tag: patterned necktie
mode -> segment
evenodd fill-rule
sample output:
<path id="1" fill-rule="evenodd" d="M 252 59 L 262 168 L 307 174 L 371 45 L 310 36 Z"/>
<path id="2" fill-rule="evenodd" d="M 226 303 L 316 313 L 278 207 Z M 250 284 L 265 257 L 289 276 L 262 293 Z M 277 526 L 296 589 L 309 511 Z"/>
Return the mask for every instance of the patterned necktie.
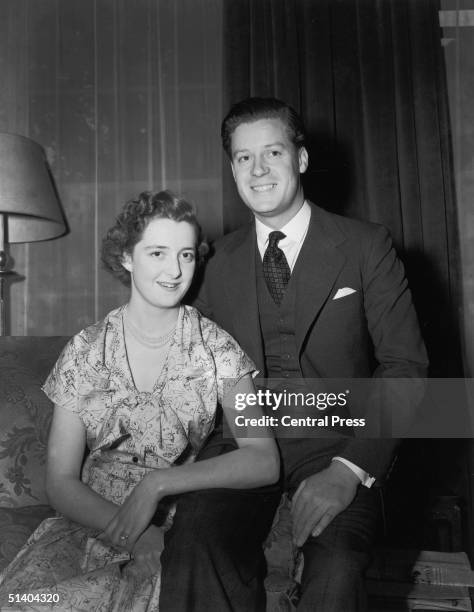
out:
<path id="1" fill-rule="evenodd" d="M 269 291 L 275 303 L 279 306 L 284 296 L 286 287 L 290 278 L 290 269 L 284 253 L 278 246 L 278 242 L 282 239 L 286 237 L 285 234 L 279 231 L 274 231 L 269 234 L 269 243 L 263 258 L 263 267 L 264 277 Z"/>

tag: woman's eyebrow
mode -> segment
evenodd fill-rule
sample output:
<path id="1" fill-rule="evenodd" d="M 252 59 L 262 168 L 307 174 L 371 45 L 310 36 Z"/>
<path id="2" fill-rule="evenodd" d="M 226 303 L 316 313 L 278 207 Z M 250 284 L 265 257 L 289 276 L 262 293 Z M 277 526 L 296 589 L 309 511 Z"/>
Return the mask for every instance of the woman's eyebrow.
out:
<path id="1" fill-rule="evenodd" d="M 248 153 L 249 151 L 249 149 L 243 148 L 239 149 L 237 149 L 233 151 L 232 152 L 232 157 L 234 157 L 240 154 Z"/>

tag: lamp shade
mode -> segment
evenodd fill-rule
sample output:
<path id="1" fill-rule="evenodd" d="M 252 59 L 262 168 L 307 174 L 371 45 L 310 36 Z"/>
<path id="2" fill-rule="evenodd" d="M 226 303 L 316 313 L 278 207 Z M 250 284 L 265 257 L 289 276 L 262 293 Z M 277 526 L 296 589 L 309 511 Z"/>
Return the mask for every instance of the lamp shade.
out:
<path id="1" fill-rule="evenodd" d="M 14 134 L 0 133 L 0 214 L 3 214 L 6 222 L 6 239 L 11 243 L 30 242 L 51 239 L 63 234 L 66 230 L 65 222 L 43 149 L 39 144 L 25 137 Z"/>

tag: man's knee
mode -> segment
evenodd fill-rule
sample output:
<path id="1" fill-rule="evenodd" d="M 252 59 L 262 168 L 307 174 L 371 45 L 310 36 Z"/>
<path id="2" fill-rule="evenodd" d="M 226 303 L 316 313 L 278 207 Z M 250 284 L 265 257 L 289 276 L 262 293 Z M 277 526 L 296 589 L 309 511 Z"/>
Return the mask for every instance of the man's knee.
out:
<path id="1" fill-rule="evenodd" d="M 297 610 L 303 612 L 316 609 L 322 612 L 347 612 L 364 611 L 367 607 L 367 601 L 364 583 L 364 573 L 370 561 L 370 555 L 368 551 L 353 550 L 346 548 L 339 548 L 329 549 L 325 546 L 318 546 L 312 542 L 305 544 L 304 568 L 301 578 L 300 598 Z"/>
<path id="2" fill-rule="evenodd" d="M 183 495 L 179 498 L 172 527 L 165 535 L 165 546 L 162 555 L 162 580 L 161 603 L 163 609 L 190 609 L 198 611 L 210 609 L 240 611 L 259 611 L 264 609 L 265 595 L 263 585 L 265 566 L 262 544 L 270 527 L 279 496 L 279 491 L 268 493 L 242 492 L 227 490 L 206 490 Z M 187 606 L 192 599 L 192 608 Z"/>
<path id="3" fill-rule="evenodd" d="M 371 559 L 371 553 L 370 549 L 362 550 L 356 550 L 344 547 L 331 549 L 313 542 L 307 542 L 303 549 L 304 566 L 303 575 L 308 579 L 313 579 L 313 576 L 329 575 L 334 582 L 339 576 L 343 581 L 350 576 L 362 575 Z M 311 538 L 312 541 L 317 538 Z"/>

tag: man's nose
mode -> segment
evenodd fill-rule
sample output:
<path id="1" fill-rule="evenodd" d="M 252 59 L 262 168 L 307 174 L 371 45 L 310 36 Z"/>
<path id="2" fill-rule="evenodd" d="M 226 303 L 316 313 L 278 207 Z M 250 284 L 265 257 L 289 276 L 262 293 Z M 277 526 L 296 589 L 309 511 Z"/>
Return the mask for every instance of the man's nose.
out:
<path id="1" fill-rule="evenodd" d="M 258 177 L 258 176 L 262 176 L 266 174 L 268 172 L 268 168 L 263 157 L 256 157 L 252 168 L 252 174 Z"/>

